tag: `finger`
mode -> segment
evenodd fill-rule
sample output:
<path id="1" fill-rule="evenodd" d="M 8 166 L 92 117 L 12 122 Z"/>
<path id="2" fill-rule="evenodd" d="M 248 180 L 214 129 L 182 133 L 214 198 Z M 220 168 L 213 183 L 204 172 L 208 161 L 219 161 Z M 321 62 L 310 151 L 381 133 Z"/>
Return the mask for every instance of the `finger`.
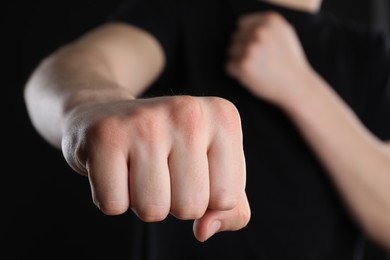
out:
<path id="1" fill-rule="evenodd" d="M 251 215 L 250 207 L 245 193 L 242 194 L 242 199 L 238 205 L 234 209 L 226 211 L 207 210 L 205 214 L 202 218 L 195 220 L 193 226 L 193 231 L 195 236 L 199 241 L 204 242 L 216 233 L 224 231 L 235 231 L 245 227 L 249 223 Z"/>
<path id="2" fill-rule="evenodd" d="M 237 21 L 237 25 L 238 29 L 243 30 L 251 30 L 255 27 L 259 25 L 263 25 L 267 24 L 268 16 L 268 12 L 254 12 L 256 13 L 252 13 L 246 14 L 240 17 Z"/>
<path id="3" fill-rule="evenodd" d="M 141 146 L 130 155 L 130 176 L 129 178 L 130 186 L 131 208 L 140 219 L 146 222 L 160 221 L 166 218 L 169 212 L 170 206 L 170 183 L 168 166 L 167 161 L 167 153 L 164 153 L 157 149 L 151 149 L 155 152 L 149 152 L 152 150 Z"/>
<path id="4" fill-rule="evenodd" d="M 231 209 L 237 205 L 240 195 L 245 187 L 245 174 L 243 156 L 237 149 L 241 149 L 225 141 L 221 140 L 217 140 L 214 144 L 209 153 L 210 184 L 210 198 L 209 207 L 210 209 L 223 210 Z"/>
<path id="5" fill-rule="evenodd" d="M 239 24 L 238 29 L 232 36 L 231 40 L 231 44 L 227 47 L 227 52 L 229 59 L 226 68 L 227 73 L 232 76 L 236 75 L 237 69 L 237 65 L 242 59 L 246 57 L 248 52 L 248 48 L 252 42 L 259 40 L 253 30 L 258 30 L 261 20 L 258 15 L 251 15 L 242 19 Z"/>
<path id="6" fill-rule="evenodd" d="M 184 220 L 193 219 L 197 219 L 203 216 L 207 208 L 209 200 L 209 186 L 208 163 L 207 159 L 206 146 L 198 143 L 189 144 L 182 140 L 180 145 L 176 145 L 169 158 L 169 166 L 171 178 L 171 192 L 172 196 L 171 203 L 171 213 L 176 217 Z"/>
<path id="7" fill-rule="evenodd" d="M 227 53 L 230 60 L 235 60 L 239 59 L 244 55 L 245 51 L 245 47 L 247 44 L 247 42 L 245 41 L 238 40 L 234 40 L 230 46 L 228 48 Z"/>
<path id="8" fill-rule="evenodd" d="M 127 156 L 119 151 L 111 149 L 110 147 L 101 147 L 101 149 L 91 149 L 91 154 L 86 162 L 93 200 L 96 206 L 104 213 L 108 215 L 116 215 L 124 213 L 129 207 L 129 200 Z"/>
<path id="9" fill-rule="evenodd" d="M 210 195 L 209 208 L 217 210 L 228 210 L 234 208 L 241 198 L 241 195 L 245 189 L 246 177 L 245 161 L 242 142 L 242 136 L 240 120 L 238 112 L 233 106 L 227 106 L 225 104 L 217 109 L 214 114 L 218 116 L 218 120 L 214 118 L 215 122 L 220 122 L 220 126 L 216 130 L 213 140 L 210 146 L 208 154 L 210 182 Z"/>

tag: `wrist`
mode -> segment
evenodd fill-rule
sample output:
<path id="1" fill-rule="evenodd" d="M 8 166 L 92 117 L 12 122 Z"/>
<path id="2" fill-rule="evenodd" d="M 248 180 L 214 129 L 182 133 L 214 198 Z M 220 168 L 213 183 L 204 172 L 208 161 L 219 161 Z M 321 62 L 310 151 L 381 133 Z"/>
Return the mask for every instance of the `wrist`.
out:
<path id="1" fill-rule="evenodd" d="M 288 84 L 284 89 L 283 93 L 279 93 L 274 103 L 282 109 L 286 111 L 296 110 L 301 108 L 302 106 L 305 107 L 314 99 L 318 98 L 321 94 L 326 83 L 324 81 L 314 70 L 310 69 L 305 69 L 300 72 L 296 72 L 289 78 L 288 82 L 283 84 Z"/>
<path id="2" fill-rule="evenodd" d="M 64 103 L 64 113 L 67 113 L 79 107 L 90 106 L 107 103 L 115 101 L 134 100 L 135 96 L 130 93 L 127 89 L 121 87 L 115 86 L 104 86 L 106 87 L 82 88 L 77 90 L 68 95 Z"/>
<path id="3" fill-rule="evenodd" d="M 344 111 L 343 103 L 341 99 L 329 84 L 320 76 L 316 72 L 302 78 L 300 89 L 300 91 L 296 91 L 293 95 L 285 98 L 283 103 L 281 106 L 284 111 L 294 120 L 310 122 L 316 121 L 321 117 L 323 120 L 332 118 L 341 111 Z"/>

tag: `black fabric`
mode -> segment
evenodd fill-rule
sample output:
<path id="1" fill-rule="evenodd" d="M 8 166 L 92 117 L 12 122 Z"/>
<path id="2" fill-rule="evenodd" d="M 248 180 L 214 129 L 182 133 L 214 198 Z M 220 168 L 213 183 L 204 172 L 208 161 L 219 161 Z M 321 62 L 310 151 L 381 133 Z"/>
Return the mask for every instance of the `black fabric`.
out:
<path id="1" fill-rule="evenodd" d="M 249 12 L 275 10 L 283 14 L 295 27 L 311 64 L 318 73 L 324 77 L 373 133 L 383 140 L 390 140 L 389 116 L 390 112 L 390 52 L 389 39 L 365 28 L 351 23 L 342 23 L 327 13 L 311 14 L 282 8 L 257 1 L 245 0 L 199 0 L 195 1 L 179 0 L 129 0 L 109 21 L 115 20 L 133 24 L 150 32 L 163 46 L 168 63 L 162 75 L 146 92 L 145 97 L 180 94 L 220 96 L 233 102 L 241 112 L 247 167 L 247 190 L 252 210 L 252 219 L 248 226 L 240 231 L 220 233 L 205 243 L 198 243 L 192 235 L 192 221 L 180 221 L 170 217 L 161 223 L 143 224 L 143 235 L 137 240 L 144 253 L 134 254 L 132 259 L 262 259 L 336 260 L 361 259 L 364 252 L 364 236 L 346 211 L 341 199 L 328 176 L 288 118 L 277 108 L 254 97 L 234 80 L 228 77 L 224 71 L 225 53 L 238 16 Z"/>

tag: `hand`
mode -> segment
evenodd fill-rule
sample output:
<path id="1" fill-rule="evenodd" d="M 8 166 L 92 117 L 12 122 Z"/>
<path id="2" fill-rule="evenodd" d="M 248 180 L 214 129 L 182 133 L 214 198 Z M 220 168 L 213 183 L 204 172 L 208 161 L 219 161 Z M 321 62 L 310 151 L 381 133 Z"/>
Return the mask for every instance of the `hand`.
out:
<path id="1" fill-rule="evenodd" d="M 113 215 L 122 214 L 130 208 L 145 222 L 161 221 L 170 213 L 176 217 L 185 220 L 194 219 L 194 235 L 202 242 L 218 231 L 229 230 L 237 230 L 246 226 L 250 218 L 250 210 L 245 191 L 246 173 L 239 113 L 231 103 L 221 98 L 204 97 L 176 96 L 113 102 L 95 105 L 87 105 L 79 107 L 76 112 L 71 113 L 66 124 L 62 145 L 65 158 L 73 169 L 89 178 L 94 202 L 104 214 Z"/>
<path id="2" fill-rule="evenodd" d="M 233 35 L 231 44 L 228 50 L 229 58 L 227 65 L 227 70 L 228 74 L 237 79 L 255 95 L 276 104 L 282 104 L 292 97 L 296 97 L 303 93 L 305 84 L 301 84 L 308 72 L 311 73 L 311 68 L 307 61 L 298 38 L 292 26 L 280 15 L 274 12 L 267 12 L 265 13 L 257 13 L 244 16 L 239 20 L 237 30 Z"/>

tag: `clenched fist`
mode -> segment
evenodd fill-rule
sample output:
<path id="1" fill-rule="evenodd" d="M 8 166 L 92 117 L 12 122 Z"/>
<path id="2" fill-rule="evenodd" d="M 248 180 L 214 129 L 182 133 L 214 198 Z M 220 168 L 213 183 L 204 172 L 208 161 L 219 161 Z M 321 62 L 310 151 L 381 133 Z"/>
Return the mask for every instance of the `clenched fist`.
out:
<path id="1" fill-rule="evenodd" d="M 187 220 L 194 219 L 194 233 L 198 240 L 204 241 L 216 232 L 226 230 L 236 230 L 246 226 L 250 218 L 250 210 L 245 191 L 246 175 L 240 119 L 239 113 L 233 104 L 221 98 L 206 97 L 176 96 L 109 102 L 78 107 L 77 113 L 70 113 L 65 127 L 62 145 L 65 158 L 73 169 L 89 178 L 94 202 L 103 212 L 109 215 L 121 214 L 131 208 L 140 219 L 149 222 L 163 220 L 169 213 L 180 219 Z"/>
<path id="2" fill-rule="evenodd" d="M 237 28 L 233 35 L 228 51 L 229 58 L 226 66 L 228 74 L 239 81 L 255 95 L 268 101 L 278 105 L 283 105 L 293 99 L 299 99 L 300 96 L 307 91 L 306 78 L 314 72 L 309 64 L 293 27 L 289 24 L 287 20 L 279 14 L 274 12 L 266 12 L 249 14 L 241 17 L 237 23 Z"/>

